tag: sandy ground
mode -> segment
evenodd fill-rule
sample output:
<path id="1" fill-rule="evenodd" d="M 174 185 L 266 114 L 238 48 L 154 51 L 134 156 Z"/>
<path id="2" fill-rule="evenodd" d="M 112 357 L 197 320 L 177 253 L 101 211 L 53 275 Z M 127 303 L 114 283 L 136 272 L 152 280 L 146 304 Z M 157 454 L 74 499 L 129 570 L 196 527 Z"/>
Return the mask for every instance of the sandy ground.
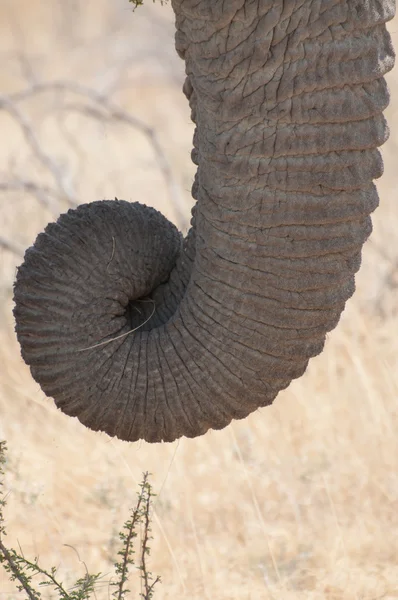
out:
<path id="1" fill-rule="evenodd" d="M 398 598 L 398 316 L 397 312 L 398 260 L 397 158 L 398 146 L 398 70 L 388 76 L 393 100 L 387 114 L 392 134 L 384 148 L 385 174 L 378 184 L 382 204 L 374 216 L 374 234 L 366 245 L 355 297 L 349 302 L 337 330 L 330 334 L 323 354 L 312 361 L 306 375 L 280 394 L 275 404 L 225 429 L 191 441 L 184 439 L 170 445 L 127 444 L 90 431 L 56 410 L 32 379 L 20 355 L 13 330 L 12 285 L 16 266 L 22 261 L 17 252 L 31 244 L 40 230 L 71 203 L 115 196 L 151 204 L 185 228 L 188 220 L 193 169 L 190 160 L 192 130 L 188 106 L 181 92 L 183 65 L 173 50 L 173 21 L 170 8 L 149 4 L 133 13 L 126 0 L 64 1 L 2 0 L 0 4 L 0 90 L 7 95 L 30 89 L 30 96 L 0 110 L 0 234 L 12 244 L 13 250 L 0 249 L 0 439 L 8 440 L 9 449 L 6 479 L 9 543 L 20 544 L 28 557 L 40 556 L 42 566 L 56 565 L 66 586 L 85 571 L 78 554 L 90 571 L 105 574 L 97 593 L 98 600 L 110 597 L 109 580 L 117 545 L 117 533 L 134 501 L 142 472 L 149 469 L 157 495 L 154 513 L 151 570 L 162 577 L 155 599 L 293 599 L 368 600 Z M 107 105 L 93 97 L 59 88 L 32 95 L 32 86 L 55 80 L 86 86 L 109 99 Z M 0 572 L 0 600 L 20 598 L 4 574 Z M 150 138 L 142 131 L 142 123 L 151 129 L 165 161 L 161 166 Z M 393 22 L 390 28 L 398 45 L 398 24 Z M 139 598 L 140 586 L 135 581 L 131 597 Z M 119 114 L 109 102 L 124 109 Z"/>

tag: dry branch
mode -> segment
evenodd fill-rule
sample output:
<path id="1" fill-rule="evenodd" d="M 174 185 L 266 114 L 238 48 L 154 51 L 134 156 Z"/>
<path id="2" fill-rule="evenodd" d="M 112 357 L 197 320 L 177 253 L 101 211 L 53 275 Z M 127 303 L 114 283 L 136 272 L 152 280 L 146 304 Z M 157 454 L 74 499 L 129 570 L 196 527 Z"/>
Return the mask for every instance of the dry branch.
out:
<path id="1" fill-rule="evenodd" d="M 160 169 L 166 184 L 172 204 L 175 209 L 179 228 L 184 228 L 187 224 L 187 216 L 186 203 L 182 195 L 180 187 L 174 177 L 171 166 L 162 148 L 155 130 L 129 112 L 123 109 L 111 101 L 108 96 L 86 86 L 66 81 L 55 81 L 51 82 L 34 83 L 25 89 L 8 97 L 0 96 L 0 109 L 4 108 L 17 119 L 24 132 L 28 142 L 41 161 L 51 172 L 63 193 L 68 192 L 60 175 L 59 170 L 52 160 L 43 152 L 31 127 L 26 118 L 17 105 L 21 102 L 43 93 L 50 92 L 68 92 L 85 98 L 90 104 L 79 105 L 73 104 L 67 105 L 69 109 L 76 110 L 87 116 L 102 121 L 123 123 L 141 132 L 148 140 L 154 152 L 157 164 Z M 74 201 L 67 193 L 67 199 Z"/>
<path id="2" fill-rule="evenodd" d="M 19 107 L 12 96 L 0 95 L 0 110 L 4 110 L 17 122 L 21 129 L 27 143 L 31 149 L 34 155 L 42 165 L 52 176 L 65 198 L 71 205 L 76 206 L 76 201 L 73 192 L 65 182 L 65 178 L 59 167 L 47 152 L 43 148 L 38 138 L 30 121 L 26 115 Z"/>
<path id="3" fill-rule="evenodd" d="M 24 255 L 24 251 L 25 252 L 23 248 L 14 242 L 2 236 L 0 236 L 0 247 L 10 252 L 20 258 L 25 256 Z"/>
<path id="4" fill-rule="evenodd" d="M 0 191 L 8 192 L 23 191 L 32 195 L 37 199 L 40 204 L 52 213 L 54 217 L 59 217 L 59 210 L 54 200 L 63 200 L 63 195 L 55 189 L 45 185 L 41 185 L 31 180 L 27 180 L 17 176 L 15 179 L 11 180 L 0 181 Z"/>

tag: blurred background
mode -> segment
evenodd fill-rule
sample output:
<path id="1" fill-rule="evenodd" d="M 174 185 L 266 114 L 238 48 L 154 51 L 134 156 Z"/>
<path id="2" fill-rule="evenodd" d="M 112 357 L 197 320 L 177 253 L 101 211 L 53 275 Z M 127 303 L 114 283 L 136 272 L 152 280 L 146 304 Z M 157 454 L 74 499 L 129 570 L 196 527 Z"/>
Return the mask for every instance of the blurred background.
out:
<path id="1" fill-rule="evenodd" d="M 0 0 L 0 407 L 0 439 L 7 439 L 9 449 L 6 476 L 8 543 L 23 550 L 27 557 L 39 556 L 42 567 L 56 565 L 66 587 L 85 571 L 84 561 L 89 571 L 104 573 L 96 594 L 98 600 L 110 598 L 109 582 L 118 546 L 118 532 L 134 502 L 143 471 L 150 470 L 156 496 L 150 570 L 163 578 L 155 590 L 155 599 L 355 599 L 398 598 L 398 208 L 398 78 L 397 69 L 388 76 L 392 99 L 387 115 L 392 136 L 383 149 L 385 174 L 378 184 L 381 203 L 374 216 L 374 231 L 365 248 L 355 296 L 349 301 L 338 328 L 329 335 L 323 355 L 312 360 L 305 375 L 280 394 L 272 407 L 265 408 L 219 432 L 166 445 L 128 444 L 91 431 L 56 410 L 51 399 L 46 398 L 22 361 L 14 333 L 12 291 L 16 268 L 27 248 L 46 224 L 75 204 L 113 197 L 144 202 L 159 209 L 185 232 L 189 223 L 194 168 L 190 161 L 192 130 L 189 107 L 181 91 L 185 67 L 174 51 L 174 25 L 171 7 L 150 2 L 133 12 L 128 0 Z M 14 600 L 18 594 L 0 570 L 0 600 Z M 139 579 L 130 586 L 132 598 L 139 598 Z M 398 46 L 398 23 L 389 24 L 393 39 Z"/>

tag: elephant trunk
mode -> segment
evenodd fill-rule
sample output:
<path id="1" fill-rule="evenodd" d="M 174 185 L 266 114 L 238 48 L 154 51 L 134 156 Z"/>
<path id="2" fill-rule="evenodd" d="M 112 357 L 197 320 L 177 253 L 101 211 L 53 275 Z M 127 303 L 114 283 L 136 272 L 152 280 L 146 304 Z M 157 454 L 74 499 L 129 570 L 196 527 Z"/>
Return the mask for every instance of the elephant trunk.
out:
<path id="1" fill-rule="evenodd" d="M 19 268 L 15 288 L 16 329 L 24 358 L 42 388 L 66 414 L 77 416 L 84 425 L 127 440 L 171 441 L 183 435 L 193 437 L 225 426 L 272 402 L 280 390 L 304 373 L 309 359 L 322 351 L 327 332 L 334 328 L 355 286 L 354 276 L 360 265 L 361 249 L 371 230 L 370 214 L 379 203 L 373 180 L 382 174 L 382 163 L 378 149 L 389 133 L 382 113 L 389 101 L 384 74 L 393 67 L 394 55 L 384 23 L 393 17 L 393 1 L 350 0 L 295 3 L 281 0 L 173 0 L 177 26 L 176 49 L 186 62 L 187 79 L 184 87 L 196 125 L 193 158 L 198 168 L 192 192 L 197 201 L 193 214 L 193 226 L 183 243 L 175 227 L 153 209 L 120 201 L 99 201 L 68 212 L 46 228 L 26 254 L 24 264 Z"/>

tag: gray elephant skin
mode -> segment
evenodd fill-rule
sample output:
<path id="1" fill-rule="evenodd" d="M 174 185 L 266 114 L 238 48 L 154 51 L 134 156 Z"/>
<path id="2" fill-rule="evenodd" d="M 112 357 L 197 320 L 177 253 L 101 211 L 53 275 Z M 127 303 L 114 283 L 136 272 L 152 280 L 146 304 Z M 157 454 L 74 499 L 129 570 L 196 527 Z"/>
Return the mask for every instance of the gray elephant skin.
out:
<path id="1" fill-rule="evenodd" d="M 39 235 L 18 270 L 14 291 L 16 330 L 23 357 L 39 385 L 64 413 L 77 417 L 85 426 L 125 440 L 172 441 L 181 436 L 197 437 L 211 428 L 219 429 L 273 402 L 279 391 L 305 372 L 309 359 L 322 351 L 326 334 L 336 326 L 348 298 L 353 294 L 363 246 L 371 231 L 370 213 L 379 205 L 374 180 L 382 175 L 382 161 L 378 148 L 389 136 L 383 113 L 390 100 L 384 76 L 394 65 L 394 51 L 385 25 L 394 15 L 394 1 L 384 0 L 172 0 L 176 21 L 176 50 L 187 66 L 184 92 L 189 101 L 195 126 L 192 160 L 198 166 L 191 194 L 197 200 L 186 239 L 159 212 L 138 203 L 104 200 L 82 205 L 60 216 Z"/>

